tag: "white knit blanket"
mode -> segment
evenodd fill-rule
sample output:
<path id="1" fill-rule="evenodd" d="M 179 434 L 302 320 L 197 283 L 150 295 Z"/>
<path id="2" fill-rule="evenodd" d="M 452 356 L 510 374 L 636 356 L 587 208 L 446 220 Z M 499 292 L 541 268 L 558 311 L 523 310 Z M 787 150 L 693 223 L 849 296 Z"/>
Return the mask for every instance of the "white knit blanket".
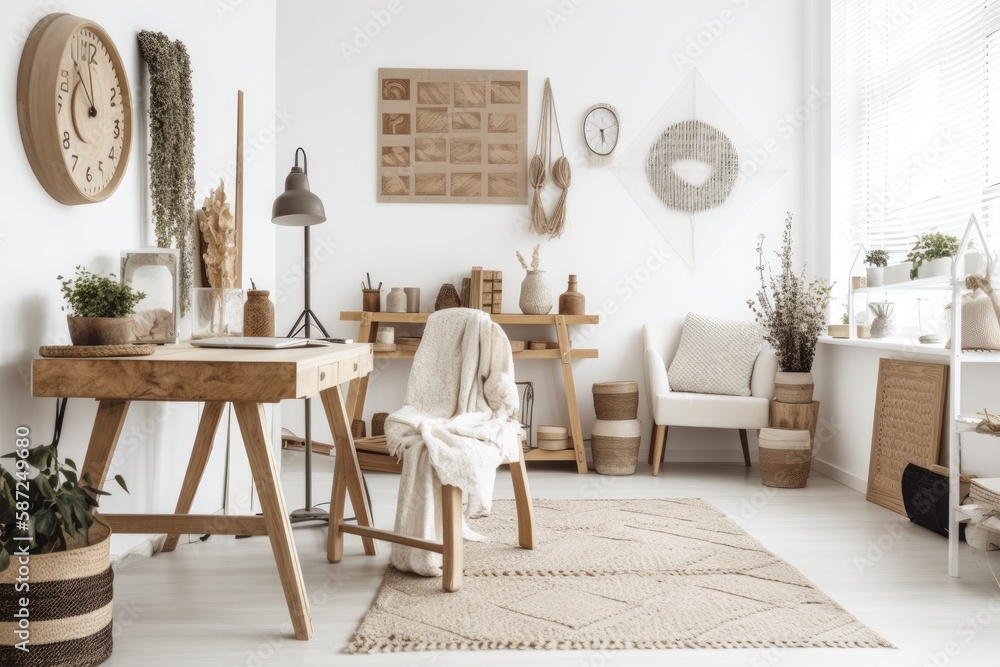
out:
<path id="1" fill-rule="evenodd" d="M 515 461 L 520 455 L 519 446 L 518 398 L 510 344 L 502 329 L 481 311 L 455 308 L 438 311 L 429 318 L 409 376 L 404 407 L 388 416 L 384 429 L 390 453 L 402 458 L 403 465 L 398 498 L 395 532 L 438 542 L 442 536 L 442 513 L 439 501 L 441 484 L 455 485 L 462 490 L 465 516 L 480 516 L 490 511 L 496 469 L 506 456 Z M 390 561 L 395 568 L 427 576 L 441 576 L 442 555 L 393 543 Z"/>

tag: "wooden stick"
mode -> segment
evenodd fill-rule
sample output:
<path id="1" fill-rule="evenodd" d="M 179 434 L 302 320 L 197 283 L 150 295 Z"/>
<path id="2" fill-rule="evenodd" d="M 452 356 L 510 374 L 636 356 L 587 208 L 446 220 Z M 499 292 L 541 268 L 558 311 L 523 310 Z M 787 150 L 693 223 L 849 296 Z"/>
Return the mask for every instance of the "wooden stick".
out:
<path id="1" fill-rule="evenodd" d="M 236 188 L 235 193 L 235 214 L 236 236 L 235 241 L 236 251 L 235 274 L 235 288 L 242 288 L 243 248 L 243 229 L 244 225 L 243 206 L 244 196 L 244 92 L 239 89 L 238 94 L 237 126 Z"/>

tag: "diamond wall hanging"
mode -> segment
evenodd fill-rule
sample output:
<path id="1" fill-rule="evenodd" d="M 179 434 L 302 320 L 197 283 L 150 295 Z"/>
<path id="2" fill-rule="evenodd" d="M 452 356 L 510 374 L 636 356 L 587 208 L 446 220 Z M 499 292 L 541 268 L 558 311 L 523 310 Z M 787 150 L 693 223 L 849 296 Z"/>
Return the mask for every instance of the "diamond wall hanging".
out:
<path id="1" fill-rule="evenodd" d="M 784 172 L 784 168 L 732 115 L 697 72 L 693 71 L 611 169 L 681 259 L 693 269 L 708 259 L 745 213 Z"/>

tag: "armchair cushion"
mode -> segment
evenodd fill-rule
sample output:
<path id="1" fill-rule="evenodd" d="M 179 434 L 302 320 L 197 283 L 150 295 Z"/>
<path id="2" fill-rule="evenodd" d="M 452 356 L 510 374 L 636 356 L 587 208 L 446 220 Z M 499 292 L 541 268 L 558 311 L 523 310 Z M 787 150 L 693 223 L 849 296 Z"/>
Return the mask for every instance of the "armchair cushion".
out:
<path id="1" fill-rule="evenodd" d="M 751 396 L 750 381 L 763 339 L 762 332 L 757 323 L 725 320 L 689 312 L 686 318 L 677 352 L 668 370 L 668 379 L 671 391 L 734 396 Z"/>

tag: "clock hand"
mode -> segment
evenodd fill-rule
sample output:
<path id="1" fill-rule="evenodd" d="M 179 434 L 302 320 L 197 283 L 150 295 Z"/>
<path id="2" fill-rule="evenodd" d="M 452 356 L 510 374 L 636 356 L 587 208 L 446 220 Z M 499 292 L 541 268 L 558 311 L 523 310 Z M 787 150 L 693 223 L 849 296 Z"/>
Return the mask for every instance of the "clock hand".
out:
<path id="1" fill-rule="evenodd" d="M 85 92 L 90 103 L 89 115 L 92 117 L 96 116 L 96 109 L 93 97 L 92 92 L 88 91 L 87 87 L 84 83 L 78 57 L 74 57 L 73 59 L 75 67 L 79 76 L 81 85 Z M 79 43 L 77 43 L 77 56 L 79 53 Z M 90 73 L 89 66 L 88 68 L 88 74 Z M 92 77 L 91 79 L 91 88 L 92 86 Z"/>

